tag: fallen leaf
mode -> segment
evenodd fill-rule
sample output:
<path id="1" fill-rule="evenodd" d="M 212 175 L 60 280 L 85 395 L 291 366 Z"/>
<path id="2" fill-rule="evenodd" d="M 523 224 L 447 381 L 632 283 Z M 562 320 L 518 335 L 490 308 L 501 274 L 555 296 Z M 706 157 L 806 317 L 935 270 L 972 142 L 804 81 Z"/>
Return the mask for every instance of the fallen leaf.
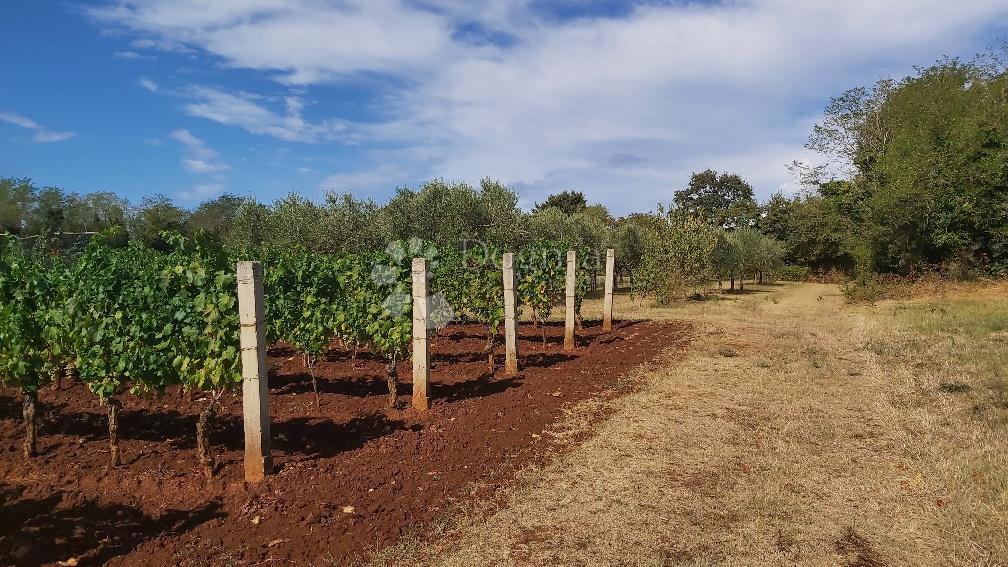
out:
<path id="1" fill-rule="evenodd" d="M 58 565 L 62 567 L 76 567 L 78 564 L 78 558 L 71 557 L 65 561 L 57 561 Z"/>
<path id="2" fill-rule="evenodd" d="M 251 520 L 253 524 L 254 524 L 258 525 L 261 521 L 261 516 L 257 515 Z"/>
<path id="3" fill-rule="evenodd" d="M 344 513 L 349 514 L 353 513 L 355 509 L 353 506 L 345 506 L 341 509 Z"/>
<path id="4" fill-rule="evenodd" d="M 270 541 L 267 545 L 267 547 L 272 547 L 279 544 L 286 542 L 290 540 L 284 539 L 278 539 Z"/>

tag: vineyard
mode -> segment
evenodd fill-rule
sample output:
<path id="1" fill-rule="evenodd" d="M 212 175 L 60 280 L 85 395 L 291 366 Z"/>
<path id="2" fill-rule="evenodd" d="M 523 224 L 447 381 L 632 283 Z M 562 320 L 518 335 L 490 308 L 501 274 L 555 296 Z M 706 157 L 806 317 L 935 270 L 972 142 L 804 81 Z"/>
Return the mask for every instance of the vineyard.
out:
<path id="1" fill-rule="evenodd" d="M 264 264 L 265 326 L 267 344 L 287 343 L 304 359 L 317 398 L 316 362 L 334 342 L 357 353 L 362 347 L 387 362 L 388 407 L 397 407 L 396 362 L 408 356 L 413 323 L 410 290 L 412 257 L 426 258 L 431 268 L 431 330 L 435 332 L 454 320 L 485 325 L 485 353 L 491 373 L 495 367 L 494 350 L 505 314 L 499 250 L 486 247 L 442 251 L 418 239 L 394 243 L 381 253 L 326 256 L 291 250 L 226 251 L 203 237 L 186 238 L 177 234 L 164 235 L 168 250 L 158 250 L 135 243 L 116 247 L 117 232 L 111 231 L 93 239 L 76 259 L 28 251 L 8 235 L 0 248 L 0 375 L 5 385 L 19 387 L 24 396 L 25 458 L 34 456 L 37 436 L 34 424 L 39 388 L 68 374 L 76 375 L 108 410 L 111 465 L 119 465 L 117 418 L 121 395 L 163 394 L 169 386 L 179 386 L 188 393 L 207 392 L 211 400 L 202 414 L 197 431 L 200 463 L 210 475 L 214 466 L 205 435 L 220 395 L 242 383 L 235 266 L 236 258 L 258 256 Z M 567 248 L 556 242 L 540 242 L 521 252 L 515 268 L 518 305 L 526 305 L 546 341 L 545 321 L 564 290 L 563 256 Z M 584 269 L 578 270 L 577 297 L 582 298 L 588 287 L 588 266 L 583 256 Z"/>
<path id="2" fill-rule="evenodd" d="M 605 376 L 651 356 L 676 335 L 652 324 L 644 334 L 655 342 L 636 352 L 623 352 L 622 341 L 641 332 L 621 323 L 607 334 L 598 323 L 582 321 L 580 309 L 602 264 L 591 252 L 571 253 L 561 241 L 539 241 L 510 255 L 492 246 L 446 248 L 416 239 L 396 242 L 380 252 L 330 255 L 281 248 L 226 249 L 208 238 L 165 234 L 160 248 L 123 240 L 115 230 L 96 236 L 80 251 L 60 252 L 27 247 L 8 235 L 0 247 L 0 375 L 8 391 L 20 394 L 21 457 L 3 464 L 5 476 L 20 476 L 56 461 L 98 472 L 98 478 L 130 477 L 139 463 L 149 462 L 152 453 L 135 445 L 138 436 L 175 455 L 179 446 L 193 448 L 175 456 L 177 482 L 198 486 L 240 479 L 241 453 L 234 444 L 243 426 L 240 279 L 234 265 L 249 257 L 261 261 L 262 340 L 268 351 L 269 398 L 264 446 L 267 459 L 271 440 L 275 447 L 277 483 L 298 469 L 291 454 L 329 444 L 323 455 L 375 450 L 365 440 L 394 434 L 419 435 L 428 427 L 480 438 L 509 423 L 510 432 L 491 444 L 496 461 L 524 454 L 517 437 L 539 431 L 564 404 L 612 387 L 607 382 L 585 383 L 582 367 Z M 418 414 L 401 401 L 402 374 L 410 375 L 411 339 L 416 349 L 414 258 L 422 258 L 425 269 L 424 349 L 430 348 L 431 407 Z M 549 322 L 566 294 L 578 338 L 576 352 L 563 344 L 569 330 Z M 505 349 L 506 291 L 502 272 L 513 277 L 513 309 L 518 331 Z M 381 538 L 430 514 L 384 517 Z M 475 474 L 495 462 L 464 450 L 456 459 Z M 381 451 L 367 468 L 388 476 L 388 455 Z M 444 479 L 441 496 L 470 477 L 465 474 Z M 347 554 L 361 550 L 351 538 L 335 546 Z M 507 352 L 513 352 L 520 375 L 503 367 Z M 444 459 L 418 441 L 417 449 L 428 458 Z M 518 401 L 532 390 L 544 397 L 544 401 Z M 477 404 L 477 409 L 458 414 L 458 403 Z M 5 439 L 15 440 L 16 430 L 3 429 Z M 96 549 L 119 549 L 107 543 Z"/>

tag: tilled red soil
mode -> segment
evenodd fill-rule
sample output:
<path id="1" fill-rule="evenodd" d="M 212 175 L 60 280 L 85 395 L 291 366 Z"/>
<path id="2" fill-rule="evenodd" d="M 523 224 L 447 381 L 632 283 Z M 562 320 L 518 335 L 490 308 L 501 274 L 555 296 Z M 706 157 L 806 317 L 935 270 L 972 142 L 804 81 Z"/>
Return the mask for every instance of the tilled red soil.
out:
<path id="1" fill-rule="evenodd" d="M 561 350 L 562 327 L 548 327 L 548 345 L 541 346 L 538 330 L 526 325 L 520 329 L 521 373 L 514 378 L 489 371 L 482 351 L 485 327 L 464 324 L 444 329 L 432 342 L 432 406 L 429 411 L 387 410 L 384 364 L 363 352 L 352 362 L 349 353 L 336 349 L 316 365 L 322 408 L 317 412 L 309 378 L 298 354 L 281 347 L 270 351 L 270 407 L 275 473 L 259 485 L 245 485 L 242 476 L 241 396 L 224 395 L 212 439 L 220 468 L 208 481 L 196 465 L 194 432 L 196 419 L 206 400 L 189 401 L 173 391 L 160 398 L 140 399 L 124 395 L 120 419 L 122 466 L 110 469 L 105 411 L 80 383 L 40 392 L 40 455 L 27 464 L 21 456 L 20 394 L 8 388 L 0 394 L 0 564 L 36 565 L 76 559 L 78 565 L 254 564 L 271 562 L 293 564 L 341 564 L 394 542 L 406 530 L 421 526 L 473 494 L 465 488 L 472 481 L 491 487 L 509 478 L 514 471 L 557 450 L 541 432 L 560 418 L 564 407 L 592 396 L 613 394 L 619 376 L 668 348 L 684 349 L 689 336 L 686 324 L 622 322 L 608 335 L 591 323 L 580 332 L 578 348 L 570 354 Z M 399 365 L 401 404 L 409 404 L 409 361 Z"/>

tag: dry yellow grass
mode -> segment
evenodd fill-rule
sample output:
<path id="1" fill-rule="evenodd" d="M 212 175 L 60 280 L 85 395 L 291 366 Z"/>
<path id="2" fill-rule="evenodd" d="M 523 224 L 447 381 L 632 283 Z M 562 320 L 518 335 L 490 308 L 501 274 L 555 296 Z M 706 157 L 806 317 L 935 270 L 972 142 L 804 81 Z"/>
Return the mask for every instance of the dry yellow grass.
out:
<path id="1" fill-rule="evenodd" d="M 497 508 L 465 510 L 420 539 L 408 539 L 374 558 L 374 564 L 493 565 L 1008 565 L 1008 445 L 1002 399 L 1007 339 L 991 309 L 1008 315 L 1006 295 L 984 290 L 971 292 L 992 309 L 976 308 L 968 293 L 949 299 L 853 307 L 844 305 L 835 285 L 781 284 L 731 298 L 655 309 L 621 295 L 617 302 L 618 316 L 691 319 L 698 324 L 692 350 L 683 358 L 671 356 L 636 373 L 640 388 L 630 396 L 576 407 L 557 434 L 590 431 L 588 438 L 544 468 L 527 469 L 501 491 L 503 503 Z M 612 414 L 599 424 L 588 419 L 603 403 Z M 936 314 L 935 302 L 951 314 L 952 325 Z M 598 305 L 586 305 L 588 317 Z"/>

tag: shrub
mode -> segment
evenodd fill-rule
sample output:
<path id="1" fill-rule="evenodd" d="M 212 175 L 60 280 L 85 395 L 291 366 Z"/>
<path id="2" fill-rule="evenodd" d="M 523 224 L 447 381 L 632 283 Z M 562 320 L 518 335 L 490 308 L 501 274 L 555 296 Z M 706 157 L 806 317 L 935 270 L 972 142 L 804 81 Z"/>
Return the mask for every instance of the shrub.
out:
<path id="1" fill-rule="evenodd" d="M 858 303 L 862 302 L 873 303 L 884 298 L 890 286 L 879 275 L 872 273 L 866 273 L 844 281 L 840 285 L 840 289 L 848 303 Z"/>
<path id="2" fill-rule="evenodd" d="M 797 265 L 784 265 L 779 271 L 775 273 L 776 278 L 780 280 L 786 281 L 803 282 L 808 280 L 810 273 L 809 267 Z"/>

